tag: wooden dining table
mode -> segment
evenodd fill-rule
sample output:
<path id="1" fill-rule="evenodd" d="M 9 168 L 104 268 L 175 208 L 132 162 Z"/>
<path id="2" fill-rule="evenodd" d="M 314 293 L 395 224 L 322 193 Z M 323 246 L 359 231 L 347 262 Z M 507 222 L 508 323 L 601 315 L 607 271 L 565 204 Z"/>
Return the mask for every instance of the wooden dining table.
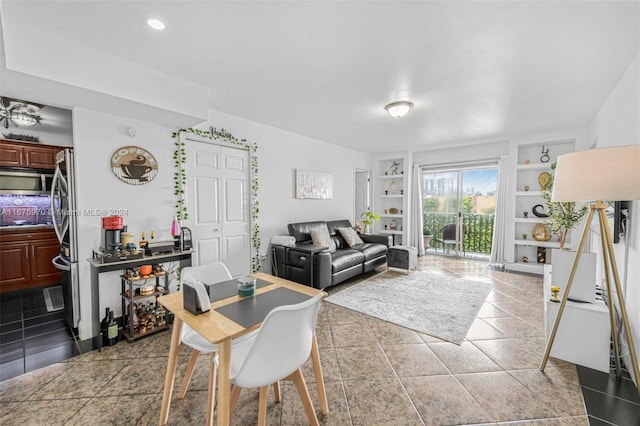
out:
<path id="1" fill-rule="evenodd" d="M 198 315 L 193 314 L 184 308 L 183 295 L 181 291 L 159 297 L 158 302 L 174 315 L 173 325 L 159 424 L 164 425 L 168 422 L 170 404 L 175 380 L 182 326 L 186 323 L 210 342 L 219 346 L 217 426 L 228 425 L 230 418 L 230 366 L 232 346 L 231 340 L 257 329 L 261 326 L 262 322 L 246 327 L 232 320 L 215 309 L 233 304 L 244 299 L 236 295 L 213 302 L 209 311 Z M 251 275 L 261 280 L 273 283 L 256 289 L 255 296 L 281 288 L 285 288 L 311 297 L 321 292 L 326 298 L 327 292 L 264 273 L 259 272 Z M 329 412 L 316 336 L 314 335 L 312 343 L 311 357 L 315 376 L 322 414 L 326 416 Z M 210 373 L 208 394 L 207 415 L 207 425 L 213 425 L 213 400 L 215 383 Z"/>

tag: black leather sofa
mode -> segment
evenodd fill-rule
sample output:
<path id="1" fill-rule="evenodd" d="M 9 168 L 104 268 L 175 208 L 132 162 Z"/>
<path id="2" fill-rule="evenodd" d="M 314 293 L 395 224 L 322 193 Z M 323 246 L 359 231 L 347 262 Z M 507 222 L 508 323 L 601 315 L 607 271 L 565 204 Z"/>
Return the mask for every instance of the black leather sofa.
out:
<path id="1" fill-rule="evenodd" d="M 387 250 L 392 244 L 392 236 L 377 234 L 359 234 L 364 243 L 349 247 L 337 229 L 343 227 L 353 227 L 348 220 L 327 221 L 321 221 L 294 223 L 288 225 L 289 234 L 295 238 L 297 244 L 291 247 L 279 246 L 274 247 L 275 263 L 277 271 L 277 275 L 321 289 L 340 283 L 357 275 L 371 271 L 387 263 Z M 305 246 L 313 246 L 310 229 L 326 224 L 331 238 L 336 243 L 336 250 L 332 252 L 325 250 L 311 255 L 305 251 Z"/>

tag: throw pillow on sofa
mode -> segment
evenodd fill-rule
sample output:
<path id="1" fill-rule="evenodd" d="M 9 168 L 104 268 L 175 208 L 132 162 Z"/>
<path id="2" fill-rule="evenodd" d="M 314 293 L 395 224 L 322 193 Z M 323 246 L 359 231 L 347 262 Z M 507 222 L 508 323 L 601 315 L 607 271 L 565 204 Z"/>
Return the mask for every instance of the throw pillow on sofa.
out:
<path id="1" fill-rule="evenodd" d="M 342 228 L 336 228 L 341 235 L 349 247 L 360 244 L 364 243 L 357 233 L 353 228 L 347 227 Z"/>
<path id="2" fill-rule="evenodd" d="M 331 238 L 328 229 L 325 224 L 325 226 L 321 226 L 310 229 L 309 232 L 311 236 L 313 244 L 323 246 L 328 246 L 330 251 L 335 251 L 336 247 L 335 243 Z"/>

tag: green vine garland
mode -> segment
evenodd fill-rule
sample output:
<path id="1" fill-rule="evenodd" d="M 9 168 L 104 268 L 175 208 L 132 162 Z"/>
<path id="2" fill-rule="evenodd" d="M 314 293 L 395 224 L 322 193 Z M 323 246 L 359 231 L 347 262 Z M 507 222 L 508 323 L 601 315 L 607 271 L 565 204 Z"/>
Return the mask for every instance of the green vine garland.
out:
<path id="1" fill-rule="evenodd" d="M 260 270 L 260 247 L 259 226 L 258 222 L 259 212 L 258 189 L 259 189 L 258 176 L 258 171 L 257 144 L 248 143 L 246 139 L 238 139 L 229 132 L 224 129 L 219 130 L 214 127 L 210 127 L 208 131 L 193 128 L 183 129 L 172 133 L 172 138 L 176 139 L 175 143 L 176 147 L 173 157 L 176 170 L 174 174 L 174 194 L 177 198 L 176 205 L 176 214 L 179 220 L 188 219 L 188 212 L 184 197 L 184 187 L 186 183 L 186 160 L 185 143 L 179 141 L 178 137 L 181 132 L 191 133 L 208 139 L 222 141 L 240 146 L 249 150 L 251 161 L 250 167 L 251 191 L 251 203 L 252 237 L 253 252 L 251 260 L 252 273 Z"/>

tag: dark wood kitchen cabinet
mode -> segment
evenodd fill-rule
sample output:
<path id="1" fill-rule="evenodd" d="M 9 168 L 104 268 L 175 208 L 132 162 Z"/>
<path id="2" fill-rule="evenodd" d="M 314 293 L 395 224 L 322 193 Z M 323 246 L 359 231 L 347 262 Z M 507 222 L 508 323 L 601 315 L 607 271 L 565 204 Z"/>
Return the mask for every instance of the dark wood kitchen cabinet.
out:
<path id="1" fill-rule="evenodd" d="M 44 169 L 55 169 L 55 158 L 57 153 L 65 148 L 64 147 L 45 145 L 23 142 L 16 142 L 4 140 L 0 140 L 0 166 L 17 167 Z"/>
<path id="2" fill-rule="evenodd" d="M 24 230 L 16 229 L 0 231 L 0 293 L 54 284 L 58 283 L 62 277 L 62 272 L 54 267 L 51 260 L 59 254 L 59 243 L 52 228 Z"/>

